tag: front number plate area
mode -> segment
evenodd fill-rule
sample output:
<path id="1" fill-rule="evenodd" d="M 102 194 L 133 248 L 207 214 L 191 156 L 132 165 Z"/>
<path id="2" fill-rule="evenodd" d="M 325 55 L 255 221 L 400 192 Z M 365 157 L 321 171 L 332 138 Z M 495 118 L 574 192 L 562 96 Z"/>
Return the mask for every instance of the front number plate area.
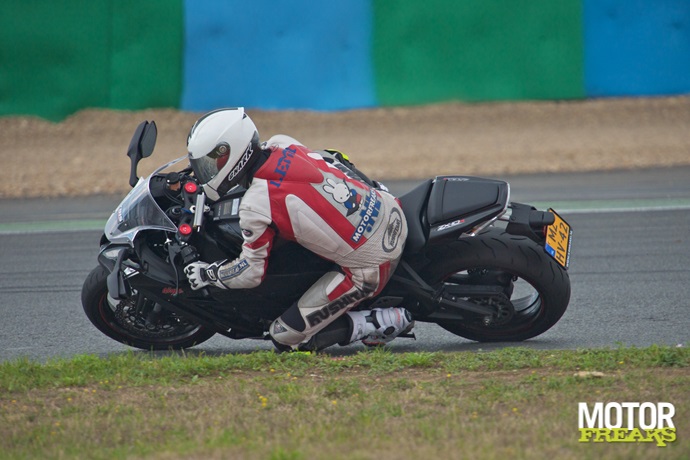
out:
<path id="1" fill-rule="evenodd" d="M 572 230 L 569 224 L 552 209 L 549 209 L 549 212 L 553 213 L 555 217 L 554 223 L 547 227 L 545 250 L 550 255 L 562 266 L 567 269 L 570 262 L 570 253 L 572 237 Z"/>

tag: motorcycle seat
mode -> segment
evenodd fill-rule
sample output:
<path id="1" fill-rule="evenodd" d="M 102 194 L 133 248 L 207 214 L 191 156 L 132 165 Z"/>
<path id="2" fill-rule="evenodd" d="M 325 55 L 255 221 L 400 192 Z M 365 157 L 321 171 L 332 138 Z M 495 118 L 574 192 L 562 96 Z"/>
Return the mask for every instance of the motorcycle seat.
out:
<path id="1" fill-rule="evenodd" d="M 453 220 L 460 219 L 470 215 L 487 209 L 506 199 L 508 194 L 508 184 L 502 181 L 472 177 L 460 176 L 439 176 L 434 181 L 427 208 L 427 218 L 429 225 L 433 226 Z"/>

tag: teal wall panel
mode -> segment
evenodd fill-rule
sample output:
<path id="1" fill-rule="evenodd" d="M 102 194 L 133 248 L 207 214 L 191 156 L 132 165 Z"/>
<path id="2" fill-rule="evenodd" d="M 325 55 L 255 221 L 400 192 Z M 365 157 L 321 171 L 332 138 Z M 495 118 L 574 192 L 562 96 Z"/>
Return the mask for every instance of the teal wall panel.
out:
<path id="1" fill-rule="evenodd" d="M 178 107 L 182 90 L 182 50 L 184 39 L 182 0 L 113 0 L 112 46 L 110 107 L 121 109 L 138 109 L 150 107 Z"/>
<path id="2" fill-rule="evenodd" d="M 0 115 L 15 114 L 34 114 L 56 121 L 84 107 L 124 108 L 129 109 L 163 106 L 178 107 L 181 88 L 182 7 L 181 0 L 150 0 L 143 2 L 132 0 L 69 0 L 58 2 L 47 0 L 3 2 L 0 20 Z"/>
<path id="3" fill-rule="evenodd" d="M 111 12 L 104 1 L 78 1 L 58 2 L 37 0 L 33 1 L 4 2 L 0 16 L 0 114 L 34 114 L 50 119 L 57 120 L 85 106 L 104 106 L 108 105 L 110 86 L 110 57 L 105 51 L 111 48 L 109 28 Z"/>
<path id="4" fill-rule="evenodd" d="M 385 105 L 410 104 L 449 100 L 482 101 L 480 100 L 575 98 L 583 97 L 583 50 L 580 0 L 467 0 L 463 1 L 441 0 L 428 0 L 422 3 L 391 0 L 375 0 L 373 51 L 377 93 L 380 102 Z"/>

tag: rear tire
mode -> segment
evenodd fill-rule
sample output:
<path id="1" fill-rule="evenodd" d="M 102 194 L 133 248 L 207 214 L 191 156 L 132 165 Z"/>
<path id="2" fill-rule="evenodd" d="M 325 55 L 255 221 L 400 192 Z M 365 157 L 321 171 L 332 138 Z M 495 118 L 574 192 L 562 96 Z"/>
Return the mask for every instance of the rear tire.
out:
<path id="1" fill-rule="evenodd" d="M 93 325 L 107 336 L 117 341 L 130 346 L 147 350 L 174 350 L 187 348 L 200 344 L 210 338 L 216 333 L 164 309 L 157 308 L 153 302 L 146 300 L 147 304 L 146 313 L 139 314 L 134 307 L 137 300 L 137 294 L 133 295 L 132 299 L 121 301 L 109 298 L 106 280 L 109 271 L 99 265 L 91 271 L 84 283 L 82 290 L 82 303 L 84 311 Z"/>
<path id="2" fill-rule="evenodd" d="M 429 257 L 435 261 L 424 273 L 426 280 L 436 288 L 458 273 L 504 272 L 513 276 L 514 284 L 510 300 L 515 307 L 513 315 L 505 322 L 488 320 L 469 316 L 461 321 L 453 320 L 438 321 L 439 325 L 448 331 L 471 340 L 483 342 L 522 341 L 540 335 L 556 324 L 565 312 L 569 302 L 571 289 L 568 273 L 535 242 L 526 237 L 512 235 L 494 228 L 474 237 L 457 240 L 436 250 Z M 479 299 L 467 299 L 479 303 Z"/>

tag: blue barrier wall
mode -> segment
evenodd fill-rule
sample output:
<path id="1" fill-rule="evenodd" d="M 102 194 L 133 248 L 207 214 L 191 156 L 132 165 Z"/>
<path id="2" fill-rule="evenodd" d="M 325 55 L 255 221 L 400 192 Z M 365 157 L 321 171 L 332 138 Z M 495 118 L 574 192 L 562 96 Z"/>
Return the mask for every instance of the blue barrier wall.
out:
<path id="1" fill-rule="evenodd" d="M 339 0 L 324 2 L 305 0 L 278 2 L 270 0 L 235 1 L 199 0 L 185 0 L 184 86 L 180 108 L 198 111 L 220 106 L 237 105 L 270 109 L 293 108 L 328 110 L 373 106 L 376 102 L 370 48 L 372 21 L 370 0 Z"/>
<path id="2" fill-rule="evenodd" d="M 587 96 L 667 95 L 690 92 L 690 0 L 584 0 L 585 80 Z"/>

